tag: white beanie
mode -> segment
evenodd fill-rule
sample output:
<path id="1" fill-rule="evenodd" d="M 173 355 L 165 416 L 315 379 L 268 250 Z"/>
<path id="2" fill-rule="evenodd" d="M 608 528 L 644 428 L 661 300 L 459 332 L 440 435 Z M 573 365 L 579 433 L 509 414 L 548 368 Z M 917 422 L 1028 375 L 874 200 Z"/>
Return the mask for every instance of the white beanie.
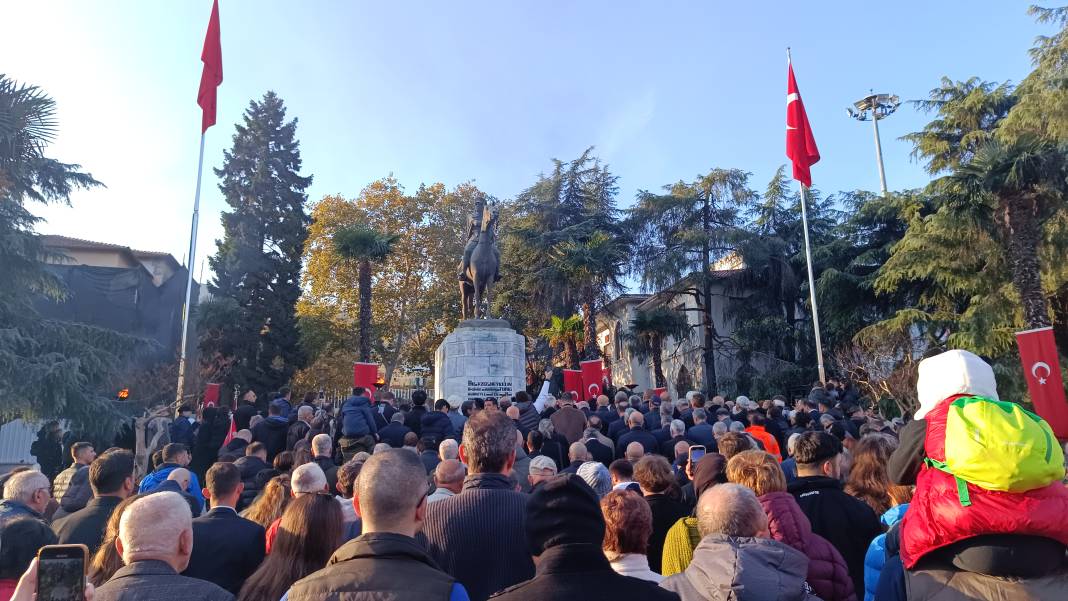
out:
<path id="1" fill-rule="evenodd" d="M 913 419 L 922 419 L 941 401 L 952 396 L 964 394 L 976 395 L 1000 401 L 996 388 L 995 376 L 991 367 L 978 356 L 966 350 L 952 350 L 923 360 L 918 367 L 917 395 L 920 406 Z"/>
<path id="2" fill-rule="evenodd" d="M 462 400 L 460 396 L 455 394 L 450 396 L 446 399 L 452 409 L 458 409 L 462 404 Z"/>

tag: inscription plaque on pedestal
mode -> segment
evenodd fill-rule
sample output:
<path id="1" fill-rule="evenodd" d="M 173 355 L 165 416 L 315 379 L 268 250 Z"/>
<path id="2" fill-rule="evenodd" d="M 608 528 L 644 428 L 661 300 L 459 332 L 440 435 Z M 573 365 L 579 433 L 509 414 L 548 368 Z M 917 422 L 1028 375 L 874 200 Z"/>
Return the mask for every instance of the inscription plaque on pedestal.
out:
<path id="1" fill-rule="evenodd" d="M 505 320 L 485 319 L 471 319 L 460 322 L 456 329 L 447 336 L 435 352 L 435 398 L 459 397 L 461 401 L 479 398 L 497 398 L 503 395 L 511 395 L 526 388 L 525 359 L 525 340 Z"/>

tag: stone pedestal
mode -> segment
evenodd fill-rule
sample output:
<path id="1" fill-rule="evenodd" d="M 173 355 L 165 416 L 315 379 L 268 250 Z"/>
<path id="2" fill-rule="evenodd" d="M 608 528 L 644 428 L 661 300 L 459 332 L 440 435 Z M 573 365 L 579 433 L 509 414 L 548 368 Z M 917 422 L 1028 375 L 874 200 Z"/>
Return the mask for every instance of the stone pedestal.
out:
<path id="1" fill-rule="evenodd" d="M 446 337 L 435 353 L 435 398 L 447 399 L 455 394 L 462 400 L 473 400 L 477 398 L 496 398 L 505 394 L 510 395 L 526 388 L 525 371 L 525 340 L 505 320 L 487 319 L 469 319 L 459 323 L 457 328 Z"/>

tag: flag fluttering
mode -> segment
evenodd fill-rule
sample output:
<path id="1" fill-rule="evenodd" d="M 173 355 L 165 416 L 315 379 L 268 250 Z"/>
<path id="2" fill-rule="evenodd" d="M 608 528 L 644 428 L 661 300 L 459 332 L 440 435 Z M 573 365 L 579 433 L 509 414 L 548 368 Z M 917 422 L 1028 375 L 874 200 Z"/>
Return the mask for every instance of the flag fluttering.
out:
<path id="1" fill-rule="evenodd" d="M 1051 327 L 1015 333 L 1025 378 L 1036 413 L 1047 421 L 1058 438 L 1068 438 L 1068 408 L 1054 335 Z"/>
<path id="2" fill-rule="evenodd" d="M 223 81 L 220 28 L 218 5 L 218 0 L 214 0 L 211 14 L 202 52 L 203 69 L 198 93 L 197 102 L 202 109 L 202 133 L 216 122 L 216 110 L 217 88 Z"/>
<path id="3" fill-rule="evenodd" d="M 793 178 L 801 183 L 806 187 L 811 187 L 811 178 L 810 167 L 819 161 L 820 157 L 795 78 L 791 60 L 788 59 L 788 74 L 786 136 L 786 155 L 791 160 L 793 167 Z"/>

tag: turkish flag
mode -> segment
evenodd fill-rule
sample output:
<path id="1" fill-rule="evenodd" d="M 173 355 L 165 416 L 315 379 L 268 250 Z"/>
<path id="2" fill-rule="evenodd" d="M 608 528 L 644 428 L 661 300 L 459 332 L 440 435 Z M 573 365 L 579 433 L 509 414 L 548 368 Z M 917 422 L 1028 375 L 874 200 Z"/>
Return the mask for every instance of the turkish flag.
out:
<path id="1" fill-rule="evenodd" d="M 233 415 L 231 412 L 230 419 L 230 423 L 229 427 L 228 432 L 220 448 L 228 444 L 233 438 L 236 433 L 236 426 Z"/>
<path id="2" fill-rule="evenodd" d="M 373 395 L 376 389 L 376 384 L 378 376 L 378 363 L 366 363 L 356 362 L 354 365 L 354 376 L 353 387 L 359 386 L 368 389 L 369 395 Z"/>
<path id="3" fill-rule="evenodd" d="M 201 60 L 204 64 L 198 93 L 197 102 L 202 109 L 202 133 L 216 122 L 216 110 L 217 88 L 223 81 L 220 28 L 218 5 L 218 0 L 214 0 L 211 14 L 202 52 Z"/>
<path id="4" fill-rule="evenodd" d="M 1068 439 L 1068 403 L 1066 403 L 1064 386 L 1060 369 L 1057 350 L 1051 326 L 1022 332 L 1016 334 L 1023 369 L 1032 401 L 1037 414 L 1048 422 L 1056 436 L 1061 439 Z"/>
<path id="5" fill-rule="evenodd" d="M 577 370 L 563 369 L 563 376 L 564 392 L 573 393 L 577 398 L 582 399 L 584 390 L 582 374 L 582 370 Z"/>
<path id="6" fill-rule="evenodd" d="M 218 405 L 220 396 L 221 385 L 217 383 L 206 383 L 203 399 L 203 406 L 208 407 L 214 407 Z"/>
<path id="7" fill-rule="evenodd" d="M 792 61 L 788 61 L 787 117 L 786 130 L 786 155 L 793 163 L 793 179 L 800 181 L 805 187 L 811 187 L 811 178 L 810 167 L 819 161 L 820 157 L 794 75 Z"/>
<path id="8" fill-rule="evenodd" d="M 583 383 L 585 388 L 580 396 L 580 400 L 587 400 L 594 399 L 601 394 L 603 383 L 603 363 L 601 359 L 589 360 L 580 362 Z"/>

